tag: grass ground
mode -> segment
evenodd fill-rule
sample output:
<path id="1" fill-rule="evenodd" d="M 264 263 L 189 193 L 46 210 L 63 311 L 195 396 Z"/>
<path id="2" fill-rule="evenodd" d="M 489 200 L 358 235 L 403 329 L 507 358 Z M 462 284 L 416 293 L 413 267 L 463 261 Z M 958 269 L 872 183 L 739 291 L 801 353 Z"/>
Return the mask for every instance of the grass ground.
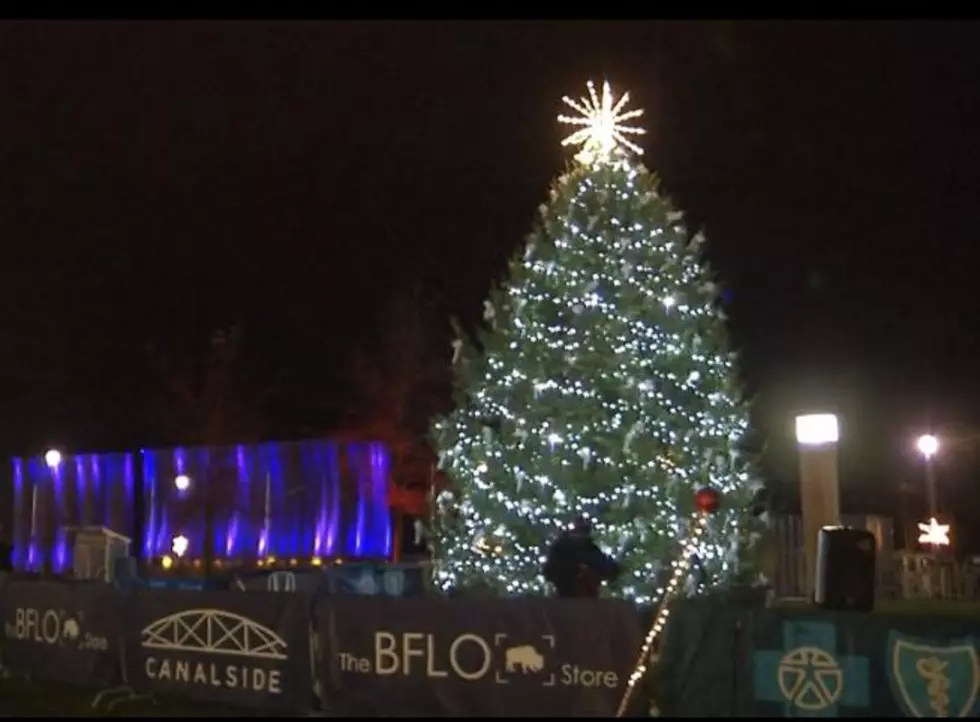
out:
<path id="1" fill-rule="evenodd" d="M 923 615 L 943 617 L 963 617 L 980 619 L 980 603 L 962 600 L 914 599 L 878 599 L 873 613 Z M 773 606 L 783 608 L 798 608 L 808 606 L 804 600 L 783 599 L 776 602 Z"/>
<path id="2" fill-rule="evenodd" d="M 93 707 L 93 702 L 99 690 L 64 684 L 13 678 L 0 679 L 0 717 L 220 717 L 273 716 L 266 713 L 218 705 L 171 699 L 140 699 L 121 703 L 108 710 L 104 700 L 98 709 Z"/>
<path id="3" fill-rule="evenodd" d="M 912 599 L 908 600 L 897 599 L 899 600 L 879 600 L 876 605 L 875 612 L 899 614 L 910 614 L 967 617 L 980 618 L 980 603 L 962 600 Z"/>

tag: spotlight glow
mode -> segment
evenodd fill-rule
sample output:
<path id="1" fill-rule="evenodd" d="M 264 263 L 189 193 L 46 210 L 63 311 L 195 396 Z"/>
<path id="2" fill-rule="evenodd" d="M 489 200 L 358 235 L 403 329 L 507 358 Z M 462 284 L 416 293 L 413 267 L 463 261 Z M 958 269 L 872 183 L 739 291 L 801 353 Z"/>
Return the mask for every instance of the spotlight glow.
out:
<path id="1" fill-rule="evenodd" d="M 44 459 L 47 466 L 53 469 L 59 466 L 62 462 L 62 455 L 57 449 L 50 449 L 44 454 Z"/>
<path id="2" fill-rule="evenodd" d="M 927 434 L 919 437 L 916 444 L 918 451 L 927 461 L 937 454 L 939 447 L 939 440 L 935 435 Z"/>
<path id="3" fill-rule="evenodd" d="M 171 550 L 176 557 L 181 558 L 185 555 L 189 547 L 189 539 L 181 533 L 172 539 Z"/>
<path id="4" fill-rule="evenodd" d="M 832 414 L 811 414 L 796 417 L 796 440 L 802 446 L 818 446 L 828 444 L 836 444 L 839 440 L 838 418 Z"/>

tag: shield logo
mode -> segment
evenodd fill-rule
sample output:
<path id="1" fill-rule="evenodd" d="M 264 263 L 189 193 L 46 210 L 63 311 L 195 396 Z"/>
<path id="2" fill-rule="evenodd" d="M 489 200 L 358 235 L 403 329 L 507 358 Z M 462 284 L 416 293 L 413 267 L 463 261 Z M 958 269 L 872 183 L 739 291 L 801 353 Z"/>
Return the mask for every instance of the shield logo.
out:
<path id="1" fill-rule="evenodd" d="M 980 688 L 980 663 L 975 644 L 971 638 L 958 639 L 946 646 L 938 646 L 891 631 L 889 635 L 889 652 L 886 656 L 887 672 L 894 696 L 906 716 L 924 718 L 973 716 Z"/>

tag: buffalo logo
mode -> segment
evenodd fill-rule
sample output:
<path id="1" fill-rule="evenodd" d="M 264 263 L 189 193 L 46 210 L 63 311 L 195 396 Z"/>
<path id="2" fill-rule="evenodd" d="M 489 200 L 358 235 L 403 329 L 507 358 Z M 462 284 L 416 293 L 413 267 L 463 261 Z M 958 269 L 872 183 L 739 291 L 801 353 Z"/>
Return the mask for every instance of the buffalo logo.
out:
<path id="1" fill-rule="evenodd" d="M 544 667 L 545 664 L 543 656 L 531 645 L 522 645 L 506 649 L 505 654 L 505 671 L 510 672 L 520 671 L 523 674 L 540 672 Z"/>
<path id="2" fill-rule="evenodd" d="M 494 638 L 494 646 L 498 649 L 503 648 L 503 671 L 498 668 L 495 674 L 495 683 L 500 684 L 509 684 L 508 675 L 519 674 L 523 676 L 531 674 L 537 675 L 544 673 L 548 664 L 544 654 L 553 655 L 556 647 L 556 638 L 552 635 L 541 635 L 541 643 L 549 652 L 527 643 L 513 646 L 506 646 L 508 634 L 496 634 Z M 555 686 L 557 680 L 554 671 L 549 671 L 541 681 L 542 686 L 547 687 Z"/>
<path id="3" fill-rule="evenodd" d="M 62 638 L 68 641 L 76 641 L 80 635 L 80 630 L 78 622 L 74 619 L 70 618 L 64 621 L 62 632 Z"/>
<path id="4" fill-rule="evenodd" d="M 957 640 L 946 646 L 934 646 L 893 631 L 889 633 L 889 653 L 887 657 L 887 671 L 892 691 L 907 717 L 972 717 L 980 688 L 980 663 L 974 642 L 968 638 Z"/>

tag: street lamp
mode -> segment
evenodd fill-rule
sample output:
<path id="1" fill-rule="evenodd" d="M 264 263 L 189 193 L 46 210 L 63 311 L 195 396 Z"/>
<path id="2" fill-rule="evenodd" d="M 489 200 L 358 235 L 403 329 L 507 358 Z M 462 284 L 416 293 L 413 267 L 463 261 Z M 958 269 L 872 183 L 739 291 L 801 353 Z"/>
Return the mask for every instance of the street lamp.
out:
<path id="1" fill-rule="evenodd" d="M 929 434 L 925 434 L 918 438 L 916 444 L 917 449 L 922 456 L 925 462 L 927 493 L 930 517 L 936 517 L 938 512 L 938 505 L 936 481 L 933 460 L 939 449 L 939 441 L 936 436 Z"/>
<path id="2" fill-rule="evenodd" d="M 56 468 L 62 463 L 62 454 L 56 449 L 50 449 L 44 454 L 44 459 L 47 466 L 52 469 Z"/>
<path id="3" fill-rule="evenodd" d="M 186 553 L 189 547 L 189 539 L 181 533 L 172 538 L 171 549 L 174 555 L 178 558 L 182 558 Z"/>
<path id="4" fill-rule="evenodd" d="M 808 598 L 814 592 L 818 541 L 820 530 L 828 526 L 839 526 L 840 521 L 837 449 L 839 438 L 839 424 L 835 414 L 822 413 L 796 416 L 796 437 L 800 459 L 801 505 L 805 562 L 805 590 Z"/>
<path id="5" fill-rule="evenodd" d="M 837 417 L 832 414 L 811 414 L 796 417 L 796 436 L 798 444 L 802 446 L 822 446 L 830 444 L 836 444 L 839 440 L 839 429 Z"/>

